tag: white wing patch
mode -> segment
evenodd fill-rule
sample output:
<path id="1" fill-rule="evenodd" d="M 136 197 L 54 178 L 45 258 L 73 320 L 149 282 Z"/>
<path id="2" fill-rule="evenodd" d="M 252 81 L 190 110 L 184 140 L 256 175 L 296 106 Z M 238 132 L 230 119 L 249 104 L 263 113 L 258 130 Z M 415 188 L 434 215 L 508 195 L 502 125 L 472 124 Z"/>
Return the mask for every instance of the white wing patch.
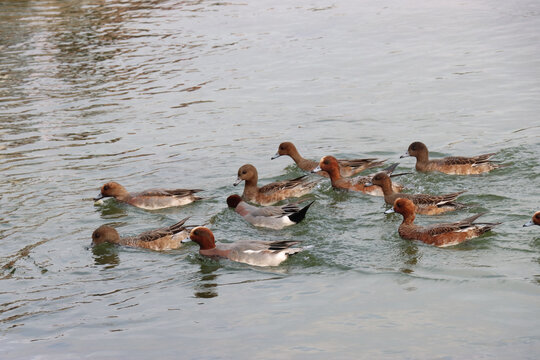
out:
<path id="1" fill-rule="evenodd" d="M 264 250 L 253 250 L 247 249 L 249 250 L 244 250 L 243 253 L 251 254 L 254 253 L 259 253 L 263 251 Z"/>

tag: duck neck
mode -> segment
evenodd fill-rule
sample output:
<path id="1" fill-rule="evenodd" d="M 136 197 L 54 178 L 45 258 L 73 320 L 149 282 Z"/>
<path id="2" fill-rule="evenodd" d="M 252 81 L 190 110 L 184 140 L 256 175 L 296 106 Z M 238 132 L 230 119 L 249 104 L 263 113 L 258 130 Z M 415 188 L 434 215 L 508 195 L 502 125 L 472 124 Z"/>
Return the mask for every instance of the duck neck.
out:
<path id="1" fill-rule="evenodd" d="M 395 194 L 392 186 L 392 182 L 390 178 L 389 177 L 385 179 L 384 179 L 381 185 L 380 185 L 383 191 L 384 196 L 387 196 Z"/>
<path id="2" fill-rule="evenodd" d="M 129 201 L 132 197 L 128 191 L 124 188 L 122 187 L 119 191 L 115 197 L 117 200 L 124 201 L 124 202 Z"/>
<path id="3" fill-rule="evenodd" d="M 256 174 L 250 178 L 245 180 L 244 192 L 243 193 L 244 197 L 252 198 L 253 197 L 258 193 L 258 188 L 257 184 L 258 180 L 258 176 Z"/>
<path id="4" fill-rule="evenodd" d="M 332 183 L 333 184 L 338 181 L 342 178 L 339 168 L 332 168 L 325 170 L 328 173 Z"/>
<path id="5" fill-rule="evenodd" d="M 415 213 L 413 212 L 408 212 L 403 214 L 403 220 L 402 224 L 409 225 L 413 225 L 415 217 Z"/>
<path id="6" fill-rule="evenodd" d="M 288 155 L 294 160 L 296 164 L 307 161 L 299 154 L 299 153 L 296 148 L 291 148 L 289 151 Z"/>
<path id="7" fill-rule="evenodd" d="M 417 164 L 427 164 L 429 160 L 429 154 L 427 148 L 425 151 L 421 151 L 416 154 Z"/>

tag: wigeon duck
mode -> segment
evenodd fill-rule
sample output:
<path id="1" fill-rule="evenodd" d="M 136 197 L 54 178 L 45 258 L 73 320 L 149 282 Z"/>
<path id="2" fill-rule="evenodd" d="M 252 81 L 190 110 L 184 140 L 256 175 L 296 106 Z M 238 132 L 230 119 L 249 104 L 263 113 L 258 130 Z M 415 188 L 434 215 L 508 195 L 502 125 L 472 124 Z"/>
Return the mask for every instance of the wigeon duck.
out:
<path id="1" fill-rule="evenodd" d="M 429 160 L 428 150 L 425 144 L 418 142 L 413 142 L 408 148 L 407 152 L 399 158 L 411 156 L 416 157 L 416 170 L 422 172 L 438 171 L 443 173 L 455 175 L 462 175 L 479 174 L 490 171 L 494 169 L 502 167 L 504 165 L 495 164 L 488 159 L 497 153 L 493 153 L 485 154 L 473 157 L 447 157 L 440 159 Z"/>
<path id="2" fill-rule="evenodd" d="M 243 201 L 239 195 L 232 195 L 227 198 L 227 205 L 232 208 L 246 220 L 254 226 L 271 228 L 272 229 L 281 229 L 287 226 L 293 225 L 298 223 L 304 219 L 308 209 L 313 203 L 313 201 L 301 209 L 298 202 L 286 204 L 281 206 L 272 206 L 260 207 L 254 206 Z"/>
<path id="3" fill-rule="evenodd" d="M 96 201 L 106 197 L 113 197 L 117 200 L 147 210 L 154 210 L 185 205 L 197 200 L 201 200 L 202 198 L 192 194 L 203 190 L 199 189 L 174 189 L 170 190 L 164 189 L 151 189 L 135 193 L 130 193 L 121 185 L 115 182 L 108 182 L 101 187 L 100 194 L 93 200 Z"/>
<path id="4" fill-rule="evenodd" d="M 531 220 L 522 226 L 525 227 L 526 227 L 534 225 L 540 225 L 540 210 L 533 215 Z"/>
<path id="5" fill-rule="evenodd" d="M 465 192 L 465 191 L 442 195 L 414 194 L 396 193 L 392 187 L 392 179 L 385 173 L 381 172 L 374 175 L 371 182 L 366 184 L 366 186 L 377 185 L 381 187 L 384 194 L 384 199 L 387 204 L 393 205 L 397 198 L 406 198 L 412 201 L 415 205 L 415 212 L 419 214 L 428 215 L 433 215 L 455 210 L 462 209 L 466 205 L 455 202 L 456 198 Z"/>
<path id="6" fill-rule="evenodd" d="M 262 205 L 270 205 L 285 199 L 293 197 L 300 197 L 310 192 L 317 183 L 316 181 L 310 181 L 305 175 L 294 179 L 275 182 L 271 183 L 259 188 L 257 185 L 258 179 L 258 174 L 256 169 L 252 164 L 247 164 L 240 167 L 238 171 L 238 176 L 234 186 L 238 185 L 240 182 L 245 181 L 245 185 L 242 197 L 245 201 L 248 201 Z"/>
<path id="7" fill-rule="evenodd" d="M 214 235 L 208 228 L 202 227 L 195 227 L 190 234 L 190 239 L 200 245 L 199 254 L 213 258 L 226 258 L 230 260 L 256 266 L 277 266 L 288 258 L 288 256 L 299 252 L 303 250 L 302 248 L 294 248 L 290 247 L 301 243 L 297 241 L 238 241 L 226 244 L 222 243 L 215 243 Z"/>
<path id="8" fill-rule="evenodd" d="M 320 160 L 319 165 L 311 172 L 325 171 L 329 174 L 332 186 L 335 188 L 362 192 L 370 195 L 379 196 L 384 196 L 381 186 L 375 185 L 367 186 L 366 184 L 370 182 L 372 176 L 368 176 L 346 179 L 341 177 L 337 160 L 332 156 L 325 156 Z M 398 164 L 397 163 L 392 165 L 383 171 L 389 174 L 391 174 Z M 401 185 L 393 183 L 392 186 L 395 192 L 400 192 L 403 188 Z"/>
<path id="9" fill-rule="evenodd" d="M 373 158 L 367 158 L 363 159 L 337 159 L 340 170 L 341 177 L 350 177 L 366 169 L 379 166 L 383 164 L 386 160 L 380 160 Z M 271 157 L 272 160 L 284 155 L 289 155 L 294 160 L 298 167 L 305 171 L 310 172 L 318 166 L 318 162 L 313 160 L 306 159 L 301 156 L 293 143 L 289 142 L 284 142 L 279 145 L 277 153 Z M 329 177 L 328 173 L 324 171 L 321 171 L 316 173 L 322 176 Z"/>
<path id="10" fill-rule="evenodd" d="M 107 242 L 113 244 L 134 247 L 144 248 L 158 251 L 176 249 L 180 247 L 182 240 L 186 239 L 189 234 L 187 229 L 184 225 L 186 218 L 177 223 L 168 227 L 161 228 L 145 232 L 135 236 L 124 237 L 120 237 L 116 229 L 109 226 L 103 225 L 96 229 L 92 235 L 92 245 L 98 245 Z"/>
<path id="11" fill-rule="evenodd" d="M 403 198 L 398 198 L 395 201 L 392 209 L 387 210 L 385 213 L 397 212 L 403 216 L 403 221 L 399 227 L 398 232 L 401 237 L 408 240 L 419 240 L 427 244 L 442 247 L 455 245 L 479 236 L 501 223 L 472 223 L 485 213 L 475 215 L 455 223 L 436 224 L 425 227 L 419 226 L 414 224 L 415 214 L 415 205 L 411 200 Z"/>

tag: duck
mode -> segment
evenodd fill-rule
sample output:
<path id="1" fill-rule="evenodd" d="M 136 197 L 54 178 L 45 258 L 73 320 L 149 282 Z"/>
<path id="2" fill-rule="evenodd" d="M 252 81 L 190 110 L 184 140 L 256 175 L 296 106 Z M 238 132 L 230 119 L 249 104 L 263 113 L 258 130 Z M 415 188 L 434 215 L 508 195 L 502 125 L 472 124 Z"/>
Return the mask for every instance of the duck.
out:
<path id="1" fill-rule="evenodd" d="M 540 225 L 540 210 L 533 215 L 531 220 L 523 225 L 523 227 L 526 227 L 534 225 Z"/>
<path id="2" fill-rule="evenodd" d="M 258 178 L 258 173 L 255 167 L 249 163 L 239 167 L 237 180 L 232 185 L 237 186 L 240 182 L 245 181 L 244 190 L 242 196 L 243 200 L 262 205 L 271 205 L 288 198 L 295 197 L 300 197 L 310 192 L 316 186 L 317 182 L 309 180 L 306 175 L 294 179 L 274 182 L 268 184 L 260 188 L 257 186 Z"/>
<path id="3" fill-rule="evenodd" d="M 417 194 L 407 194 L 395 192 L 392 187 L 392 181 L 389 175 L 383 172 L 379 172 L 372 177 L 371 182 L 365 184 L 366 186 L 377 185 L 381 187 L 384 195 L 384 199 L 387 204 L 393 205 L 397 198 L 406 198 L 412 201 L 415 206 L 415 213 L 425 215 L 435 215 L 464 208 L 466 205 L 459 203 L 455 201 L 458 196 L 466 192 L 464 191 L 441 195 Z"/>
<path id="4" fill-rule="evenodd" d="M 325 156 L 320 159 L 319 165 L 311 172 L 325 171 L 329 174 L 332 186 L 337 189 L 342 189 L 346 190 L 362 192 L 366 194 L 377 196 L 382 196 L 384 195 L 381 187 L 377 185 L 366 186 L 366 184 L 370 182 L 372 176 L 368 176 L 352 178 L 342 178 L 340 173 L 337 159 L 332 156 Z M 394 171 L 398 164 L 396 163 L 382 171 L 390 174 Z M 399 192 L 403 189 L 402 185 L 394 183 L 392 186 L 395 192 Z"/>
<path id="5" fill-rule="evenodd" d="M 204 190 L 198 189 L 175 189 L 171 190 L 165 189 L 150 189 L 135 193 L 129 193 L 123 186 L 116 182 L 108 182 L 102 186 L 99 195 L 93 199 L 96 201 L 108 197 L 112 197 L 121 202 L 140 208 L 148 210 L 154 210 L 186 205 L 195 201 L 204 199 L 193 194 Z"/>
<path id="6" fill-rule="evenodd" d="M 314 200 L 302 208 L 299 207 L 299 202 L 291 203 L 279 206 L 274 206 L 258 207 L 250 204 L 242 200 L 240 196 L 235 194 L 228 197 L 226 201 L 229 207 L 234 209 L 239 214 L 248 222 L 253 225 L 259 227 L 264 227 L 278 230 L 288 226 L 296 224 L 304 219 L 309 208 L 313 204 Z"/>
<path id="7" fill-rule="evenodd" d="M 107 243 L 132 247 L 142 248 L 159 251 L 170 250 L 179 248 L 182 244 L 182 240 L 188 238 L 189 234 L 188 230 L 184 224 L 188 218 L 185 218 L 170 226 L 147 231 L 135 236 L 124 237 L 120 237 L 116 229 L 107 225 L 103 225 L 97 228 L 92 234 L 92 245 L 95 246 L 103 243 Z"/>
<path id="8" fill-rule="evenodd" d="M 204 256 L 217 259 L 224 258 L 237 262 L 251 265 L 264 267 L 269 266 L 278 266 L 290 256 L 304 250 L 303 248 L 294 248 L 293 246 L 298 245 L 300 241 L 291 241 L 287 240 L 279 241 L 268 241 L 242 240 L 231 243 L 216 243 L 212 231 L 205 227 L 199 226 L 192 229 L 189 236 L 191 240 L 199 245 L 199 253 Z"/>
<path id="9" fill-rule="evenodd" d="M 501 223 L 474 223 L 474 221 L 486 213 L 480 213 L 457 222 L 453 223 L 448 223 L 436 224 L 425 227 L 419 226 L 414 224 L 415 214 L 415 205 L 410 199 L 402 198 L 397 198 L 392 206 L 394 207 L 384 212 L 387 214 L 394 212 L 401 214 L 403 217 L 403 221 L 400 225 L 398 231 L 399 235 L 404 239 L 411 240 L 418 240 L 430 245 L 441 247 L 453 246 L 479 236 L 491 230 Z"/>
<path id="10" fill-rule="evenodd" d="M 491 153 L 470 157 L 445 157 L 445 158 L 429 160 L 429 154 L 426 145 L 421 142 L 414 142 L 410 144 L 406 153 L 399 158 L 402 158 L 411 156 L 416 157 L 416 170 L 420 172 L 429 172 L 436 171 L 453 175 L 468 175 L 485 173 L 503 166 L 503 164 L 496 164 L 488 159 L 497 153 Z"/>
<path id="11" fill-rule="evenodd" d="M 380 160 L 373 158 L 364 158 L 360 159 L 338 159 L 340 173 L 342 177 L 350 177 L 370 168 L 380 166 L 387 160 Z M 271 157 L 271 161 L 281 156 L 288 155 L 293 159 L 299 168 L 305 171 L 310 172 L 318 166 L 318 162 L 313 160 L 306 159 L 301 156 L 295 146 L 292 142 L 281 142 L 275 155 Z M 321 171 L 316 174 L 326 177 L 330 177 L 326 171 Z"/>

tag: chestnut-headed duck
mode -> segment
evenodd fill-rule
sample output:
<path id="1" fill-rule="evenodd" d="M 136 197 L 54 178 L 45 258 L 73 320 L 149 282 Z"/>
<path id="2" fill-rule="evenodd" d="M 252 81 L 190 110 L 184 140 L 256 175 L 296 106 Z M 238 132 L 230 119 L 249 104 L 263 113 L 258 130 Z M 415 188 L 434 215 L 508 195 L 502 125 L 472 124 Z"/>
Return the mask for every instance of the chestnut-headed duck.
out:
<path id="1" fill-rule="evenodd" d="M 237 179 L 233 185 L 237 186 L 240 182 L 245 181 L 244 190 L 242 196 L 243 200 L 263 205 L 271 205 L 285 199 L 293 197 L 300 197 L 310 192 L 316 185 L 318 181 L 310 181 L 305 175 L 294 179 L 274 182 L 259 188 L 257 185 L 258 179 L 258 174 L 256 168 L 250 164 L 245 164 L 239 168 Z"/>
<path id="2" fill-rule="evenodd" d="M 341 177 L 350 177 L 364 170 L 382 165 L 387 160 L 380 160 L 373 158 L 367 158 L 363 159 L 337 159 L 340 170 Z M 293 143 L 289 142 L 284 142 L 279 145 L 277 153 L 271 158 L 272 160 L 284 155 L 289 155 L 294 160 L 298 167 L 305 171 L 310 172 L 318 166 L 318 162 L 313 160 L 306 159 L 301 156 Z M 329 177 L 328 173 L 324 171 L 321 171 L 316 173 L 322 176 Z"/>
<path id="3" fill-rule="evenodd" d="M 299 241 L 237 241 L 233 243 L 215 243 L 214 235 L 207 227 L 196 227 L 190 231 L 190 239 L 200 245 L 199 254 L 213 258 L 226 258 L 230 260 L 256 266 L 277 266 L 288 258 L 288 256 L 299 252 L 303 250 L 302 248 L 293 248 L 292 246 L 299 244 Z"/>
<path id="4" fill-rule="evenodd" d="M 377 185 L 381 187 L 384 194 L 384 199 L 387 204 L 393 205 L 397 198 L 406 198 L 412 201 L 415 205 L 415 211 L 417 214 L 430 215 L 434 215 L 450 211 L 461 209 L 465 207 L 465 205 L 454 201 L 457 197 L 466 191 L 462 191 L 443 195 L 415 194 L 408 194 L 395 192 L 392 187 L 392 180 L 386 173 L 381 172 L 374 175 L 370 183 L 367 183 L 366 186 Z"/>
<path id="5" fill-rule="evenodd" d="M 372 175 L 347 179 L 341 177 L 338 162 L 333 156 L 325 156 L 320 160 L 319 165 L 311 172 L 325 171 L 329 174 L 332 186 L 335 188 L 362 192 L 370 195 L 379 196 L 383 196 L 383 192 L 381 186 L 375 185 L 367 186 L 366 184 L 370 182 Z M 383 171 L 389 174 L 391 174 L 398 164 L 397 163 L 392 165 Z M 393 187 L 394 191 L 398 192 L 403 189 L 402 185 L 396 184 L 394 182 Z"/>
<path id="6" fill-rule="evenodd" d="M 531 220 L 522 226 L 525 227 L 526 227 L 534 225 L 540 225 L 540 210 L 533 215 Z"/>
<path id="7" fill-rule="evenodd" d="M 452 246 L 473 238 L 477 237 L 490 230 L 501 223 L 472 223 L 485 213 L 478 214 L 454 223 L 450 223 L 436 224 L 425 227 L 419 226 L 414 224 L 415 214 L 415 205 L 411 200 L 403 198 L 399 198 L 395 200 L 393 207 L 385 212 L 386 214 L 396 212 L 403 216 L 403 221 L 399 227 L 398 232 L 401 237 L 408 240 L 418 240 L 428 244 L 440 247 Z"/>
<path id="8" fill-rule="evenodd" d="M 98 245 L 106 242 L 108 243 L 126 246 L 144 248 L 158 251 L 176 249 L 181 247 L 181 242 L 189 236 L 188 230 L 184 225 L 185 221 L 189 218 L 185 218 L 177 223 L 168 227 L 165 227 L 148 231 L 135 236 L 124 237 L 120 237 L 116 229 L 106 225 L 102 225 L 93 232 L 92 237 L 92 245 Z"/>
<path id="9" fill-rule="evenodd" d="M 480 155 L 473 157 L 445 157 L 445 158 L 429 160 L 429 154 L 426 145 L 421 142 L 413 142 L 408 148 L 407 152 L 399 158 L 411 156 L 416 157 L 416 170 L 422 172 L 427 172 L 436 171 L 453 175 L 467 175 L 484 173 L 503 166 L 502 164 L 496 164 L 488 159 L 497 153 L 492 153 Z"/>
<path id="10" fill-rule="evenodd" d="M 261 227 L 265 227 L 273 229 L 281 229 L 287 226 L 293 225 L 298 223 L 304 219 L 308 209 L 313 203 L 313 201 L 302 208 L 299 207 L 300 202 L 291 203 L 280 206 L 274 206 L 258 207 L 247 203 L 238 195 L 232 195 L 227 198 L 227 203 L 229 207 L 234 208 L 236 212 L 242 216 L 245 220 L 255 226 Z"/>
<path id="11" fill-rule="evenodd" d="M 199 189 L 174 189 L 170 190 L 164 189 L 151 189 L 135 193 L 130 193 L 121 185 L 115 182 L 108 182 L 101 187 L 100 194 L 93 200 L 96 201 L 106 197 L 113 197 L 117 200 L 134 206 L 140 208 L 148 210 L 154 210 L 185 205 L 198 200 L 203 199 L 193 194 L 203 190 Z"/>

